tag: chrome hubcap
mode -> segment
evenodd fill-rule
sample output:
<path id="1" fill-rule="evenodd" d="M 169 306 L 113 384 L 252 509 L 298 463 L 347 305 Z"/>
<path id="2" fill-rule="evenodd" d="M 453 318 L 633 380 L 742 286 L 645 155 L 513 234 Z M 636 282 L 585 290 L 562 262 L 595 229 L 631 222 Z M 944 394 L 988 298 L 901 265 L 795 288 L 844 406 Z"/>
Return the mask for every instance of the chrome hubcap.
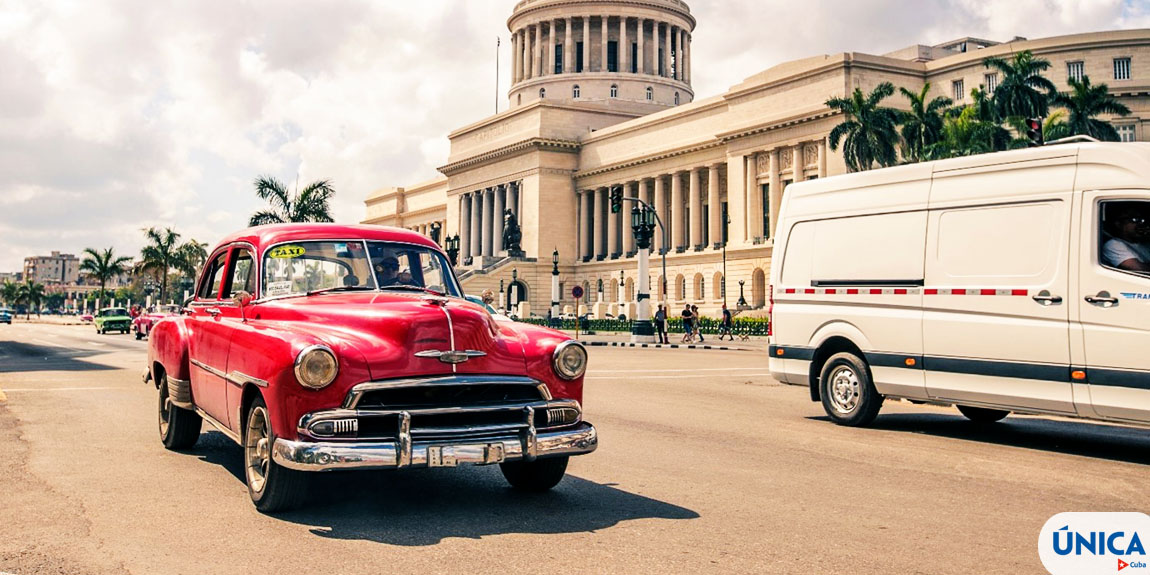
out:
<path id="1" fill-rule="evenodd" d="M 247 481 L 253 492 L 259 493 L 263 491 L 266 481 L 270 463 L 270 437 L 267 413 L 263 407 L 258 407 L 252 411 L 247 423 L 245 437 L 245 457 Z"/>
<path id="2" fill-rule="evenodd" d="M 830 402 L 836 411 L 843 414 L 849 414 L 857 408 L 860 398 L 860 390 L 861 386 L 857 375 L 853 369 L 844 366 L 836 368 L 832 374 L 830 379 L 829 392 Z"/>

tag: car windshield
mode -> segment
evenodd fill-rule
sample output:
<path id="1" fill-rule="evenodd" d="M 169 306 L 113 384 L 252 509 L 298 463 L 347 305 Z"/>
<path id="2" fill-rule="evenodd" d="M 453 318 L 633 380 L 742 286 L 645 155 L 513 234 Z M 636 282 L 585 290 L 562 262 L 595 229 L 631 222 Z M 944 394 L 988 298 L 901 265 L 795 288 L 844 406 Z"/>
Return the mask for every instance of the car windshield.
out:
<path id="1" fill-rule="evenodd" d="M 109 317 L 124 316 L 128 315 L 126 310 L 122 308 L 111 308 L 100 311 L 101 317 Z"/>
<path id="2" fill-rule="evenodd" d="M 364 241 L 305 241 L 278 245 L 267 250 L 264 255 L 264 296 L 269 297 L 301 295 L 322 290 L 331 290 L 337 288 L 375 290 L 376 284 L 367 255 Z"/>
<path id="3" fill-rule="evenodd" d="M 377 278 L 378 284 L 383 290 L 410 290 L 429 291 L 449 296 L 460 297 L 460 292 L 445 258 L 436 250 L 416 245 L 385 242 L 367 242 L 372 266 Z"/>

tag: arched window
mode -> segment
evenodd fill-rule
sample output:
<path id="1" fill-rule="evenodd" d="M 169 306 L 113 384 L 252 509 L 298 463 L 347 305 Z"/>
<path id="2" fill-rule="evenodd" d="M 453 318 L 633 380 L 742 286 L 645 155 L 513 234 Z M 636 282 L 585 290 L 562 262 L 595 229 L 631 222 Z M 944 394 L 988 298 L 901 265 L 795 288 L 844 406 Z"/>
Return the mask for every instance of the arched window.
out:
<path id="1" fill-rule="evenodd" d="M 544 88 L 540 88 L 539 93 L 539 99 L 545 99 L 546 97 L 546 89 Z"/>
<path id="2" fill-rule="evenodd" d="M 522 94 L 518 94 L 517 97 L 517 106 L 522 104 Z"/>
<path id="3" fill-rule="evenodd" d="M 647 87 L 646 90 L 646 100 L 651 101 L 653 100 L 653 88 L 651 87 Z"/>
<path id="4" fill-rule="evenodd" d="M 680 275 L 676 277 L 676 290 L 675 297 L 676 301 L 684 301 L 686 298 L 686 280 L 684 276 Z"/>
<path id="5" fill-rule="evenodd" d="M 680 94 L 677 92 L 675 92 L 674 97 L 674 102 L 675 106 L 680 104 Z"/>
<path id="6" fill-rule="evenodd" d="M 717 301 L 722 301 L 725 297 L 725 278 L 721 272 L 715 272 L 713 279 L 713 299 Z"/>
<path id="7" fill-rule="evenodd" d="M 618 96 L 618 86 L 614 84 L 610 86 L 610 98 L 617 98 Z"/>
<path id="8" fill-rule="evenodd" d="M 573 88 L 572 93 L 572 97 L 575 99 L 579 99 L 581 96 L 581 90 L 579 85 L 575 85 Z"/>
<path id="9" fill-rule="evenodd" d="M 703 275 L 699 273 L 694 276 L 694 288 L 693 299 L 697 301 L 704 299 L 705 287 Z"/>

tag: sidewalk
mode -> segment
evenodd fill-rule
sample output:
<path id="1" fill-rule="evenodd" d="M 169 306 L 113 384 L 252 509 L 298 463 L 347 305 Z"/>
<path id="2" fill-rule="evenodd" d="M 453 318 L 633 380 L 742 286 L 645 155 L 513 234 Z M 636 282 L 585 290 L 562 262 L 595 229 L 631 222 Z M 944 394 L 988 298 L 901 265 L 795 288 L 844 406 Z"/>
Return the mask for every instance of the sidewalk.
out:
<path id="1" fill-rule="evenodd" d="M 682 334 L 669 334 L 670 344 L 631 344 L 631 337 L 629 333 L 607 332 L 600 332 L 593 335 L 580 334 L 579 339 L 590 347 L 601 347 L 605 346 L 618 347 L 689 349 L 728 350 L 759 352 L 765 355 L 768 347 L 767 338 L 763 336 L 751 336 L 748 340 L 744 341 L 736 337 L 735 342 L 725 338 L 720 342 L 716 336 L 706 336 L 705 342 L 689 344 L 677 343 L 682 339 Z M 569 330 L 564 332 L 570 335 L 575 335 Z"/>

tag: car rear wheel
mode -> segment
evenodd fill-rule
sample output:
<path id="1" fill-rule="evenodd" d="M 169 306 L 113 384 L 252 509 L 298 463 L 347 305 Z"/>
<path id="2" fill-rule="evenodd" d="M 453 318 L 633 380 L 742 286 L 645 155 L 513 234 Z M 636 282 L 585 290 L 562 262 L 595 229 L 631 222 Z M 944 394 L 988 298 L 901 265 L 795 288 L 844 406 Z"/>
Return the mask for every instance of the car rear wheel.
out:
<path id="1" fill-rule="evenodd" d="M 960 412 L 971 421 L 979 423 L 994 423 L 1000 421 L 1009 415 L 1009 411 L 959 405 L 957 407 Z"/>
<path id="2" fill-rule="evenodd" d="M 159 389 L 158 417 L 160 437 L 165 447 L 170 450 L 183 450 L 191 448 L 198 440 L 202 425 L 202 419 L 197 413 L 177 406 L 170 401 L 166 374 L 161 374 L 158 381 Z"/>
<path id="3" fill-rule="evenodd" d="M 245 477 L 250 496 L 257 509 L 265 514 L 289 510 L 302 504 L 306 495 L 309 476 L 304 472 L 288 469 L 277 464 L 272 457 L 272 449 L 275 439 L 266 404 L 261 397 L 256 397 L 249 408 L 243 431 L 242 444 L 244 449 Z"/>
<path id="4" fill-rule="evenodd" d="M 549 490 L 557 485 L 563 479 L 570 457 L 557 457 L 537 460 L 531 462 L 521 461 L 502 463 L 500 468 L 505 478 L 512 487 L 521 491 L 542 492 Z"/>
<path id="5" fill-rule="evenodd" d="M 825 411 L 835 423 L 846 426 L 861 427 L 871 424 L 881 409 L 884 398 L 875 389 L 865 362 L 853 353 L 843 352 L 831 356 L 824 366 L 820 377 L 821 399 Z"/>

